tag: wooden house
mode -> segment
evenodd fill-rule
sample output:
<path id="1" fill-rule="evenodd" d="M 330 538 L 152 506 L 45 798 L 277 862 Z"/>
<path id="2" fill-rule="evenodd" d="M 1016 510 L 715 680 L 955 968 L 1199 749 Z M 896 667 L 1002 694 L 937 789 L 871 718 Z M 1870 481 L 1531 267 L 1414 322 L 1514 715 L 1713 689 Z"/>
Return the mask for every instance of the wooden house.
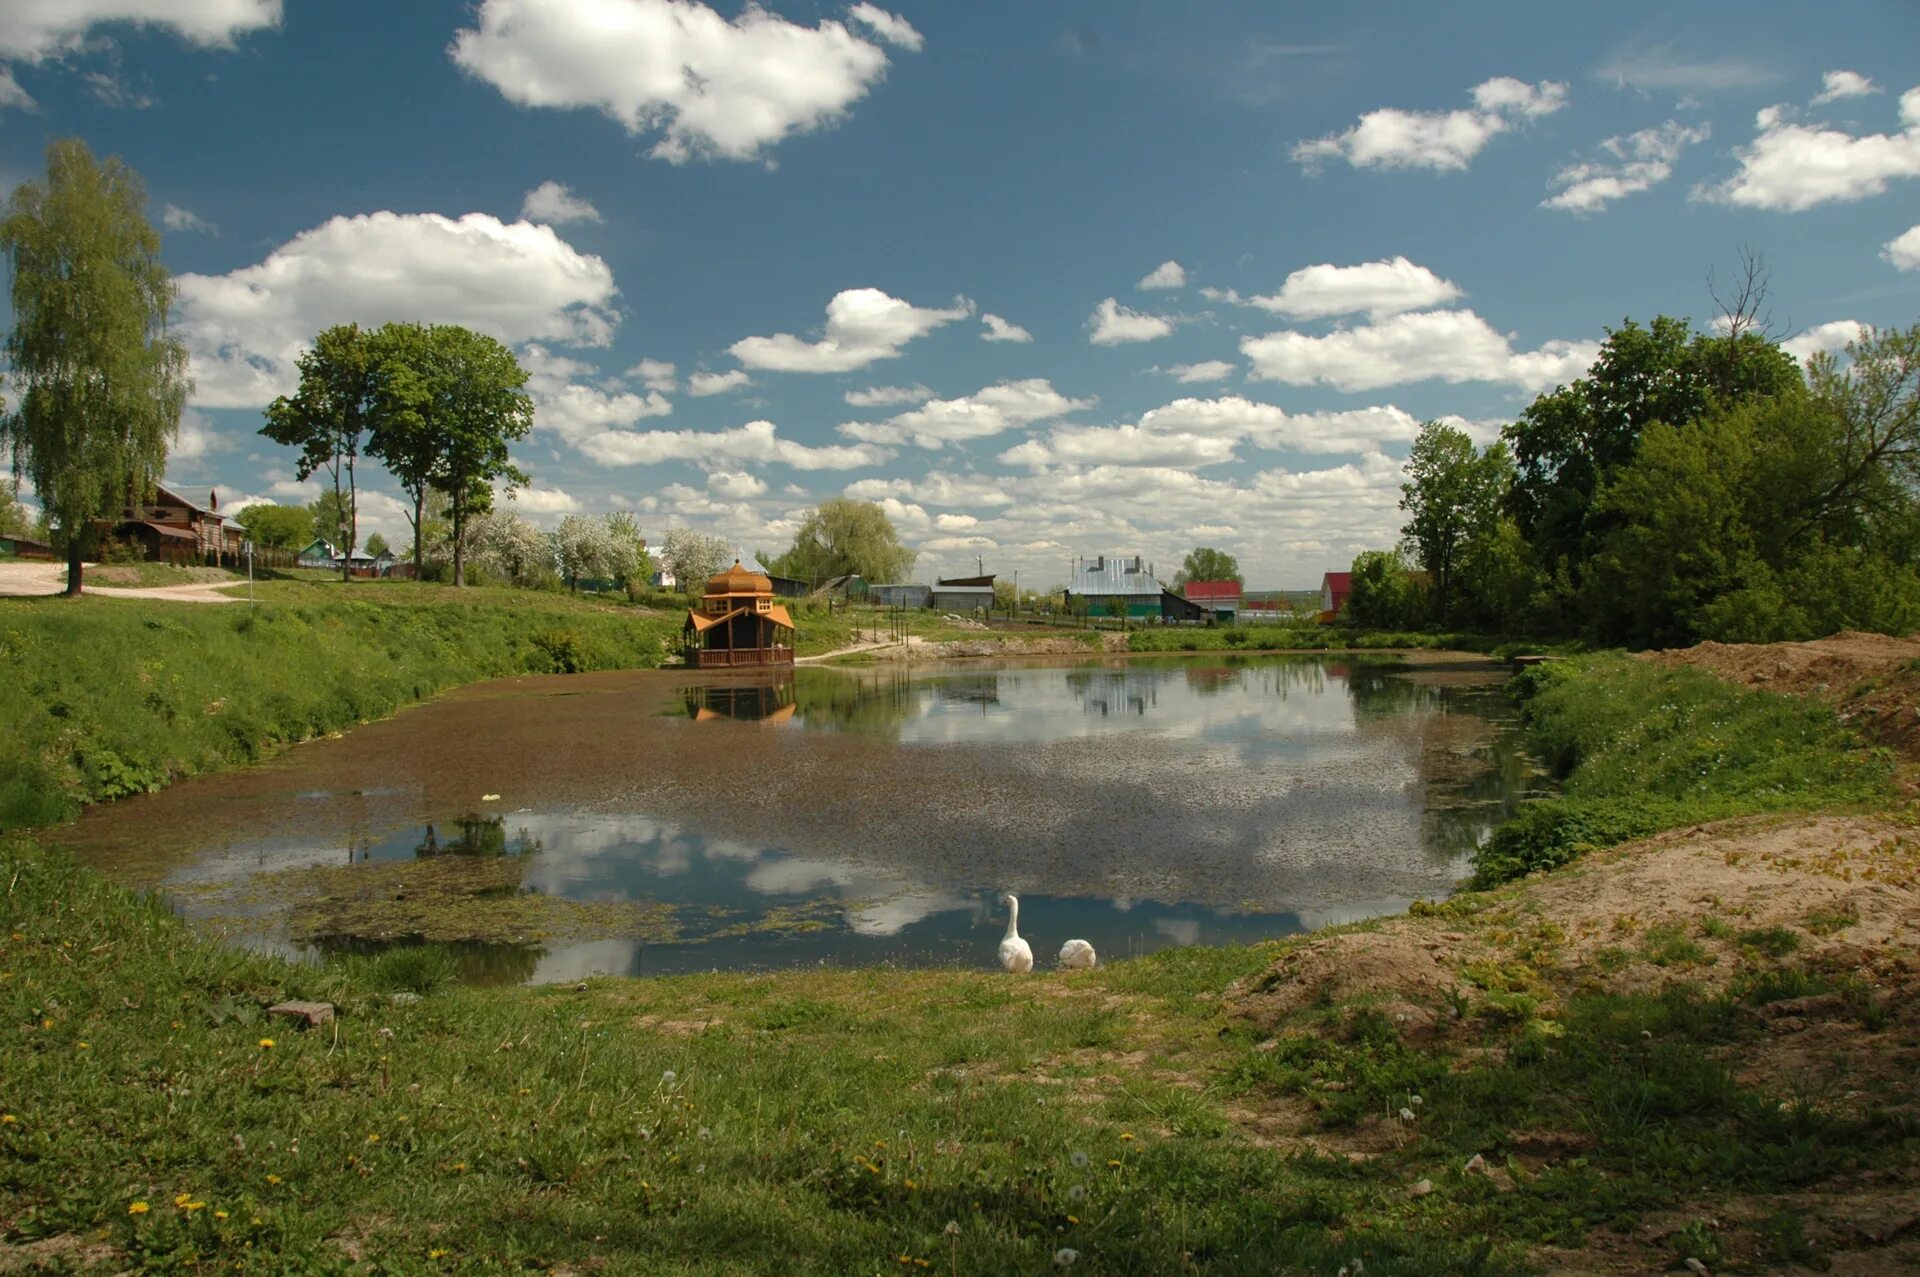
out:
<path id="1" fill-rule="evenodd" d="M 325 569 L 338 567 L 338 554 L 332 544 L 324 539 L 317 538 L 295 554 L 296 567 Z"/>
<path id="2" fill-rule="evenodd" d="M 217 492 L 210 492 L 208 505 L 200 505 L 165 484 L 157 484 L 150 501 L 129 502 L 117 519 L 97 520 L 94 525 L 107 535 L 143 546 L 147 559 L 184 565 L 202 563 L 219 566 L 239 562 L 244 549 L 245 530 L 217 512 Z"/>
<path id="3" fill-rule="evenodd" d="M 775 604 L 773 586 L 767 575 L 747 570 L 737 559 L 733 567 L 708 579 L 700 606 L 690 611 L 683 630 L 687 640 L 686 654 L 689 667 L 718 668 L 793 664 L 795 626 L 785 606 Z"/>

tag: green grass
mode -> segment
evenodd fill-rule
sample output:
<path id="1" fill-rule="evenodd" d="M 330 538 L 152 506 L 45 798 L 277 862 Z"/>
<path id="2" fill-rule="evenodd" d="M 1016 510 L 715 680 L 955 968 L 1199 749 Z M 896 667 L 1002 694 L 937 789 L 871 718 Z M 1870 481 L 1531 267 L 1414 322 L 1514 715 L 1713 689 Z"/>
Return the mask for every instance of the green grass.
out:
<path id="1" fill-rule="evenodd" d="M 1476 853 L 1473 886 L 1483 887 L 1567 862 L 1581 853 L 1690 823 L 1761 812 L 1872 808 L 1894 801 L 1892 758 L 1869 748 L 1825 706 L 1797 698 L 1747 691 L 1694 668 L 1667 668 L 1614 655 L 1575 658 L 1535 667 L 1513 681 L 1524 703 L 1530 741 L 1564 782 L 1564 795 L 1531 805 L 1506 824 Z"/>
<path id="2" fill-rule="evenodd" d="M 1067 1247 L 1084 1273 L 1329 1272 L 1359 1256 L 1373 1274 L 1525 1273 L 1530 1246 L 1579 1246 L 1596 1229 L 1628 1230 L 1668 1202 L 1789 1191 L 1840 1173 L 1910 1161 L 1917 1137 L 1910 1120 L 1742 1086 L 1722 1055 L 1762 1030 L 1739 1007 L 1821 985 L 1780 975 L 1729 995 L 1575 995 L 1557 1020 L 1474 1020 L 1466 1056 L 1402 1042 L 1389 1018 L 1362 1005 L 1319 1008 L 1266 1044 L 1225 1018 L 1213 995 L 1270 962 L 1277 948 L 1178 950 L 1068 978 L 886 969 L 597 981 L 588 988 L 463 989 L 438 950 L 402 950 L 306 968 L 197 941 L 166 910 L 16 836 L 0 849 L 0 1186 L 0 1236 L 15 1246 L 54 1236 L 102 1243 L 106 1270 L 286 1272 L 382 1272 L 592 1270 L 690 1273 L 1041 1272 Z M 1375 1127 L 1397 1132 L 1366 1161 L 1252 1142 L 1233 1115 L 1291 1104 L 1332 1147 Z M 1807 1250 L 1806 1239 L 1770 1219 L 1722 1241 L 1744 1256 Z M 334 1001 L 338 1024 L 301 1032 L 261 1010 L 288 995 Z M 1531 1170 L 1512 1160 L 1526 1131 L 1556 1132 L 1565 1149 Z M 1460 1170 L 1475 1153 L 1508 1177 L 1512 1192 Z"/>
<path id="3" fill-rule="evenodd" d="M 70 817 L 81 804 L 155 789 L 174 778 L 258 758 L 276 747 L 385 715 L 455 684 L 497 675 L 656 666 L 678 627 L 678 618 L 576 602 L 562 595 L 365 582 L 352 584 L 263 583 L 258 607 L 110 599 L 32 599 L 0 602 L 0 748 L 0 830 L 42 825 Z"/>

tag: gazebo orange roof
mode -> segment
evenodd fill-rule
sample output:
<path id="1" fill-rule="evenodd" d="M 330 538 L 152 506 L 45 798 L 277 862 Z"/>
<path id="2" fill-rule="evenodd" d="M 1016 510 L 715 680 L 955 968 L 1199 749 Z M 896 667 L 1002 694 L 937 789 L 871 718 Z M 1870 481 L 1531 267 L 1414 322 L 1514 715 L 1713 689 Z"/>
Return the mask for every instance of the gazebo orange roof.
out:
<path id="1" fill-rule="evenodd" d="M 732 567 L 709 578 L 705 592 L 707 598 L 746 595 L 770 595 L 774 592 L 770 577 L 747 570 L 737 558 Z"/>

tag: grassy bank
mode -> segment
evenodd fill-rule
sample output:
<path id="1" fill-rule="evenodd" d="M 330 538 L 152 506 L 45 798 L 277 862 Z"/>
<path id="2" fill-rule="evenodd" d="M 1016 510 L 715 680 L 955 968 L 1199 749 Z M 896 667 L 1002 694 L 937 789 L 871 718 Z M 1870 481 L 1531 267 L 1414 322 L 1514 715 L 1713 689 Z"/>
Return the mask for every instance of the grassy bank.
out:
<path id="1" fill-rule="evenodd" d="M 1463 897 L 1425 925 L 1451 936 L 1486 934 L 1496 959 L 1464 965 L 1446 1033 L 1409 1031 L 1407 1007 L 1328 991 L 1276 1024 L 1248 1021 L 1221 992 L 1305 943 L 1177 951 L 1072 976 L 880 970 L 596 981 L 586 988 L 475 990 L 446 986 L 447 962 L 426 948 L 307 969 L 198 942 L 168 912 L 18 838 L 0 842 L 0 1023 L 0 1256 L 112 1271 L 401 1272 L 635 1271 L 692 1274 L 945 1272 L 1330 1273 L 1359 1259 L 1371 1274 L 1522 1273 L 1552 1248 L 1632 1249 L 1663 1267 L 1690 1256 L 1782 1264 L 1820 1258 L 1788 1198 L 1836 1175 L 1909 1164 L 1920 1125 L 1891 1108 L 1895 1091 L 1844 1105 L 1736 1076 L 1726 1057 L 1765 1041 L 1767 1004 L 1827 992 L 1847 1023 L 1885 1013 L 1773 943 L 1725 989 L 1608 994 L 1580 971 L 1557 972 L 1539 927 L 1515 924 L 1523 896 Z M 337 1003 L 337 1023 L 305 1032 L 261 1011 L 286 995 Z"/>
<path id="2" fill-rule="evenodd" d="M 502 675 L 654 666 L 677 631 L 679 618 L 518 591 L 402 585 L 272 583 L 261 587 L 258 607 L 105 599 L 31 599 L 0 602 L 0 817 L 0 830 L 47 824 L 71 816 L 81 804 L 151 790 L 175 778 L 254 759 L 275 747 L 376 718 L 458 683 Z"/>
<path id="3" fill-rule="evenodd" d="M 1504 656 L 1551 650 L 1553 645 L 1513 640 L 1498 636 L 1461 632 L 1393 631 L 1356 630 L 1338 626 L 1257 624 L 1240 626 L 1194 628 L 1157 626 L 1133 631 L 1128 636 L 1129 649 L 1138 652 L 1186 652 L 1232 650 L 1336 651 L 1349 650 L 1440 650 L 1496 653 Z"/>
<path id="4" fill-rule="evenodd" d="M 1827 707 L 1805 699 L 1744 690 L 1698 669 L 1665 667 L 1616 655 L 1597 655 L 1538 665 L 1515 680 L 1514 692 L 1523 700 L 1530 738 L 1563 782 L 1563 795 L 1534 804 L 1499 829 L 1476 856 L 1473 886 L 1486 887 L 1539 869 L 1556 867 L 1587 851 L 1684 825 L 1757 812 L 1871 809 L 1894 801 L 1893 760 L 1883 751 L 1871 749 Z"/>

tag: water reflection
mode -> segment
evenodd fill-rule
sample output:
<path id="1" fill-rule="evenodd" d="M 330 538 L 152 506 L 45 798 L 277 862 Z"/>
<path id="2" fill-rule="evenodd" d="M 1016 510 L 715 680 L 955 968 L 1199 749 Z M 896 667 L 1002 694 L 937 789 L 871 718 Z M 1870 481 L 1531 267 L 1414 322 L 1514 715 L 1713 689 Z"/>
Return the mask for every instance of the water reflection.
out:
<path id="1" fill-rule="evenodd" d="M 432 939 L 460 941 L 467 978 L 561 980 L 589 973 L 873 962 L 991 965 L 1000 922 L 991 902 L 1005 889 L 1021 893 L 1043 958 L 1073 934 L 1113 956 L 1171 945 L 1255 939 L 1388 910 L 1449 891 L 1474 847 L 1542 782 L 1519 743 L 1495 672 L 1413 666 L 1392 658 L 1218 656 L 933 668 L 803 669 L 785 677 L 640 674 L 489 683 L 255 768 L 94 810 L 61 837 L 66 846 L 139 886 L 165 891 L 183 912 L 255 944 L 318 955 Z"/>

